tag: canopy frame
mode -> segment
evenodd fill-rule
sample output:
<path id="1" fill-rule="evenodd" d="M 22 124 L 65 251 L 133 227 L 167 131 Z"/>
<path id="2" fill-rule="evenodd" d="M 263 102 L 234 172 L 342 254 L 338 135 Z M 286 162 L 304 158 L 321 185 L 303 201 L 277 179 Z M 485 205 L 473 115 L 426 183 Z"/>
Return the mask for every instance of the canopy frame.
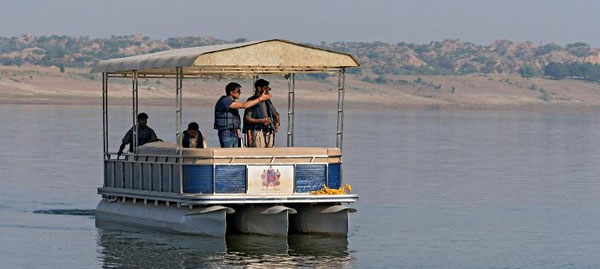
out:
<path id="1" fill-rule="evenodd" d="M 286 78 L 288 83 L 288 111 L 287 140 L 287 147 L 293 147 L 294 141 L 293 142 L 294 126 L 295 101 L 295 73 L 291 74 L 288 74 Z"/>
<path id="2" fill-rule="evenodd" d="M 108 119 L 108 86 L 109 78 L 131 78 L 132 80 L 132 147 L 134 155 L 138 153 L 139 143 L 137 133 L 138 125 L 137 116 L 139 112 L 139 80 L 140 76 L 137 71 L 133 71 L 128 74 L 123 74 L 116 76 L 106 73 L 102 73 L 102 100 L 103 130 L 103 149 L 105 158 L 109 158 Z M 182 103 L 183 79 L 197 79 L 213 77 L 213 75 L 194 76 L 190 77 L 183 74 L 182 68 L 178 68 L 175 77 L 169 76 L 161 76 L 156 78 L 174 78 L 176 82 L 175 91 L 176 134 L 177 146 L 177 154 L 180 155 L 182 151 L 182 141 L 183 137 L 182 126 Z M 337 69 L 338 93 L 337 112 L 336 135 L 336 147 L 342 149 L 343 145 L 343 124 L 344 108 L 343 110 L 345 87 L 345 68 Z M 288 85 L 288 106 L 287 147 L 294 147 L 295 92 L 296 73 L 292 73 L 285 75 Z M 257 80 L 259 75 L 253 75 L 253 81 Z"/>
<path id="3" fill-rule="evenodd" d="M 324 73 L 337 74 L 338 99 L 337 106 L 336 147 L 342 149 L 343 143 L 343 134 L 345 82 L 345 70 L 349 67 L 356 67 L 361 66 L 352 55 L 308 46 L 277 39 L 264 41 L 212 46 L 175 50 L 110 60 L 101 62 L 91 72 L 102 72 L 103 155 L 105 160 L 110 159 L 109 144 L 108 132 L 109 126 L 108 117 L 109 101 L 108 90 L 109 78 L 130 78 L 132 82 L 132 149 L 134 160 L 139 156 L 138 125 L 137 117 L 139 112 L 139 78 L 175 79 L 176 153 L 179 166 L 180 179 L 182 174 L 183 154 L 182 140 L 183 136 L 182 127 L 183 79 L 194 79 L 236 77 L 252 77 L 254 82 L 261 75 L 284 75 L 288 85 L 288 107 L 287 146 L 292 148 L 294 145 L 296 74 Z M 307 53 L 317 53 L 318 55 L 330 57 L 331 63 L 317 59 L 318 64 L 305 65 L 297 64 L 276 66 L 258 63 L 253 65 L 223 65 L 213 64 L 209 61 L 204 63 L 197 63 L 203 55 L 216 55 L 224 51 L 233 52 L 239 49 L 270 42 L 274 44 L 284 43 L 295 48 L 305 49 Z M 171 54 L 180 54 L 186 51 L 197 53 L 192 55 L 184 55 L 178 58 Z M 139 69 L 117 68 L 121 66 L 152 67 Z M 297 61 L 304 61 L 304 58 L 295 56 Z M 272 54 L 283 59 L 283 56 L 273 52 Z M 173 66 L 173 62 L 184 64 Z M 156 63 L 164 63 L 162 66 Z M 198 50 L 203 52 L 198 54 Z"/>

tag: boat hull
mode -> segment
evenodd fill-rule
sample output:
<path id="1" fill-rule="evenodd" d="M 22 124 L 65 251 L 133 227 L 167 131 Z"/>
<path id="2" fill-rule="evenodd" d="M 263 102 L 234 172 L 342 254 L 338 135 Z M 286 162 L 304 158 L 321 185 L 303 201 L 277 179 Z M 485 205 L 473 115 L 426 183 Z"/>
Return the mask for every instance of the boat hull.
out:
<path id="1" fill-rule="evenodd" d="M 231 220 L 230 222 L 237 232 L 241 233 L 272 236 L 288 236 L 289 216 L 296 213 L 296 210 L 282 205 L 253 205 L 251 204 L 238 207 L 236 207 L 236 212 L 231 215 Z"/>
<path id="2" fill-rule="evenodd" d="M 317 205 L 308 204 L 310 205 L 299 205 L 293 207 L 298 212 L 290 217 L 290 223 L 293 230 L 301 233 L 330 235 L 341 236 L 345 236 L 348 234 L 349 218 L 349 213 L 355 213 L 356 209 L 343 205 Z"/>
<path id="3" fill-rule="evenodd" d="M 220 206 L 194 207 L 194 208 L 150 204 L 116 201 L 109 201 L 105 199 L 98 204 L 96 211 L 96 225 L 101 228 L 105 223 L 108 224 L 112 223 L 165 232 L 216 237 L 224 237 L 227 229 L 226 215 L 235 212 L 231 208 Z"/>

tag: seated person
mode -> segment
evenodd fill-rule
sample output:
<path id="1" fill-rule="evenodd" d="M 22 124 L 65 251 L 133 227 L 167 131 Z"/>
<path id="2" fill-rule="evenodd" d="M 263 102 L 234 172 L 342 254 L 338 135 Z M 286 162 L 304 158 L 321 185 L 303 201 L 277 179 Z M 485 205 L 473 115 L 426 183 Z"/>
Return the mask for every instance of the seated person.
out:
<path id="1" fill-rule="evenodd" d="M 148 114 L 142 112 L 138 114 L 137 118 L 138 122 L 138 128 L 137 132 L 138 140 L 138 147 L 150 142 L 161 141 L 163 140 L 158 139 L 156 134 L 154 130 L 147 125 Z M 129 152 L 133 152 L 133 126 L 125 135 L 122 140 L 122 144 L 121 144 L 119 149 L 118 154 L 119 155 L 123 154 L 123 150 L 128 143 L 129 145 Z"/>
<path id="2" fill-rule="evenodd" d="M 185 148 L 206 148 L 206 144 L 202 134 L 199 130 L 199 125 L 195 122 L 191 122 L 188 126 L 187 130 L 183 132 L 182 146 Z"/>

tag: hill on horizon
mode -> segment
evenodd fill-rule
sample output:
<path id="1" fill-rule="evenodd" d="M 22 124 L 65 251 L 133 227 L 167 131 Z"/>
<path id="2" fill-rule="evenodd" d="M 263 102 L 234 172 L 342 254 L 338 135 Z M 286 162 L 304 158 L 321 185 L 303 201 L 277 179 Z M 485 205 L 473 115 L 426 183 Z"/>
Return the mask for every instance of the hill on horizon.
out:
<path id="1" fill-rule="evenodd" d="M 389 75 L 454 75 L 479 73 L 484 74 L 514 74 L 524 66 L 534 67 L 540 73 L 549 62 L 570 63 L 583 63 L 600 64 L 600 50 L 582 42 L 571 43 L 563 47 L 552 43 L 541 45 L 530 42 L 516 42 L 508 40 L 498 40 L 488 45 L 480 45 L 456 40 L 433 41 L 428 44 L 369 42 L 340 42 L 313 44 L 309 45 L 346 52 L 357 57 L 363 68 L 348 69 L 348 73 L 360 76 L 368 82 L 371 76 L 378 76 L 382 79 Z M 209 36 L 195 37 L 194 36 L 170 38 L 162 40 L 140 35 L 114 36 L 107 38 L 99 38 L 60 36 L 56 35 L 46 36 L 23 35 L 18 37 L 0 37 L 0 65 L 17 65 L 28 64 L 46 66 L 88 68 L 103 60 L 179 48 L 242 42 L 247 39 L 224 40 Z"/>

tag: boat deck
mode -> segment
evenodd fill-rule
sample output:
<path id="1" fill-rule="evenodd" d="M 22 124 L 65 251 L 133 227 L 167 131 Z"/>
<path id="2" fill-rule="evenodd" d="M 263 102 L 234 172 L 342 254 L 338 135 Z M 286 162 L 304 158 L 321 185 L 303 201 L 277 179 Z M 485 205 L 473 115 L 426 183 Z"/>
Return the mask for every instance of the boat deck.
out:
<path id="1" fill-rule="evenodd" d="M 118 198 L 142 200 L 150 201 L 155 203 L 164 202 L 179 203 L 189 205 L 235 204 L 276 204 L 299 203 L 351 203 L 358 201 L 358 195 L 351 194 L 339 195 L 314 195 L 301 193 L 291 194 L 265 194 L 261 195 L 241 194 L 179 194 L 175 193 L 161 192 L 102 187 L 98 189 L 98 194 L 108 198 Z"/>

